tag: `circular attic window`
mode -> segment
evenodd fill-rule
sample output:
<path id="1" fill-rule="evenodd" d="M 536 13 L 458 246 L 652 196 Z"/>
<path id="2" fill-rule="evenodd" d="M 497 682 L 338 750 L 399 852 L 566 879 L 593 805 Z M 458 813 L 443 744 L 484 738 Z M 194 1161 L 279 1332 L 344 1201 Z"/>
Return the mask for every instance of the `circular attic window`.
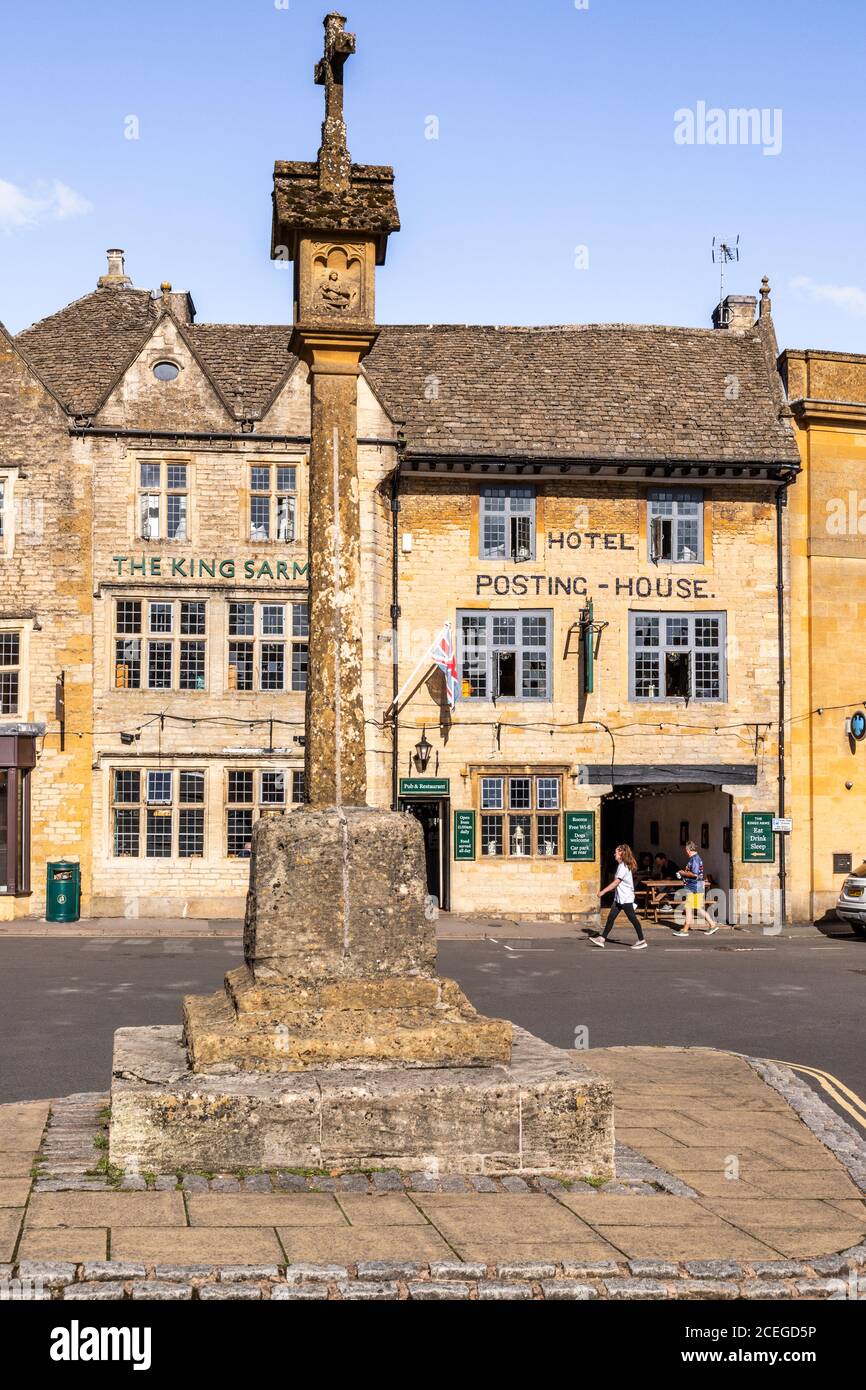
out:
<path id="1" fill-rule="evenodd" d="M 180 373 L 180 368 L 174 363 L 170 361 L 160 361 L 153 366 L 152 370 L 155 377 L 162 382 L 170 382 L 176 380 Z"/>

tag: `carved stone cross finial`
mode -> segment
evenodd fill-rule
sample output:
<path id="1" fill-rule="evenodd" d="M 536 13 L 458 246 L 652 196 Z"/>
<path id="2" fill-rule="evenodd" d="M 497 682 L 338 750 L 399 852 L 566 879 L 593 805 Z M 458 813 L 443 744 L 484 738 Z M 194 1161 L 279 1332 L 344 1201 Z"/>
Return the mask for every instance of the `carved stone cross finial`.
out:
<path id="1" fill-rule="evenodd" d="M 356 35 L 345 32 L 346 17 L 333 11 L 325 19 L 325 54 L 315 67 L 315 81 L 326 88 L 326 108 L 322 134 L 322 146 L 319 153 L 320 183 L 322 188 L 335 192 L 348 188 L 351 176 L 351 159 L 348 151 L 343 99 L 344 89 L 343 70 L 347 59 L 356 52 Z"/>

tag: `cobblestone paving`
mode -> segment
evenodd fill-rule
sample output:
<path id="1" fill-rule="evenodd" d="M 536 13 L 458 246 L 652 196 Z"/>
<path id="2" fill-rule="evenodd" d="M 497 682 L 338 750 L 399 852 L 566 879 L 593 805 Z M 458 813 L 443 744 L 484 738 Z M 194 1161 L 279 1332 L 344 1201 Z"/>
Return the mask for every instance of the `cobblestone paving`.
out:
<path id="1" fill-rule="evenodd" d="M 72 1096 L 53 1103 L 40 1154 L 40 1171 L 34 1182 L 34 1192 L 140 1191 L 181 1189 L 186 1192 L 263 1193 L 275 1191 L 377 1193 L 396 1191 L 427 1193 L 450 1192 L 512 1192 L 600 1191 L 620 1195 L 654 1195 L 660 1193 L 697 1196 L 687 1185 L 624 1145 L 616 1146 L 616 1179 L 596 1187 L 582 1181 L 539 1176 L 457 1175 L 426 1172 L 405 1173 L 394 1169 L 334 1174 L 292 1171 L 257 1172 L 240 1175 L 190 1173 L 154 1175 L 112 1174 L 97 1171 L 106 1151 L 98 1146 L 106 1140 L 110 1098 L 107 1092 Z"/>
<path id="2" fill-rule="evenodd" d="M 503 1264 L 453 1261 L 424 1263 L 382 1262 L 336 1266 L 162 1266 L 106 1261 L 93 1262 L 29 1261 L 0 1265 L 0 1289 L 9 1298 L 102 1301 L 153 1299 L 168 1301 L 211 1300 L 316 1300 L 465 1301 L 638 1299 L 669 1300 L 812 1300 L 848 1297 L 850 1288 L 866 1289 L 866 1244 L 829 1261 L 740 1263 L 722 1261 L 668 1262 L 647 1260 L 626 1262 L 510 1262 Z"/>

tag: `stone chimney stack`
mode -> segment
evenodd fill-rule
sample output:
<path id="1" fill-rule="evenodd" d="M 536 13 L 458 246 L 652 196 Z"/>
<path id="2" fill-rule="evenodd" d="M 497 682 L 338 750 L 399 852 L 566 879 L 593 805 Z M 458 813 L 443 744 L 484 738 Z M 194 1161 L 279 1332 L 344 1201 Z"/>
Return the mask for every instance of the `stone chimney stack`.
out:
<path id="1" fill-rule="evenodd" d="M 757 297 L 748 295 L 727 295 L 723 301 L 714 309 L 712 317 L 713 328 L 731 331 L 748 331 L 755 325 Z"/>
<path id="2" fill-rule="evenodd" d="M 163 281 L 160 285 L 162 306 L 171 312 L 177 321 L 186 326 L 193 325 L 195 318 L 196 308 L 189 292 L 173 292 L 171 282 Z"/>
<path id="3" fill-rule="evenodd" d="M 132 286 L 132 280 L 125 274 L 124 259 L 124 250 L 117 248 L 112 248 L 107 251 L 108 264 L 107 273 L 99 277 L 97 284 L 98 288 L 128 288 Z"/>

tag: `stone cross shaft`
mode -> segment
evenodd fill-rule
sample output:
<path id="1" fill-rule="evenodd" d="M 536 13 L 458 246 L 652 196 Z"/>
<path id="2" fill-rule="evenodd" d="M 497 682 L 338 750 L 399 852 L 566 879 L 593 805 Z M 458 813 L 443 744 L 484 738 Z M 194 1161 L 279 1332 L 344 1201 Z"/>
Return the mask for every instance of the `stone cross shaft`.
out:
<path id="1" fill-rule="evenodd" d="M 344 116 L 343 96 L 344 92 L 343 69 L 347 60 L 356 50 L 356 35 L 344 32 L 345 16 L 333 11 L 324 21 L 326 34 L 324 57 L 316 64 L 315 81 L 326 88 L 326 112 L 322 130 L 322 144 L 319 154 L 319 169 L 320 187 L 335 192 L 348 189 L 351 177 L 351 159 L 347 147 L 347 134 Z"/>
<path id="2" fill-rule="evenodd" d="M 338 335 L 304 333 L 304 348 L 311 371 L 310 521 L 309 526 L 310 585 L 309 680 L 306 702 L 306 785 L 311 806 L 364 806 L 366 802 L 366 746 L 362 684 L 363 664 L 361 624 L 360 516 L 356 421 L 359 362 L 373 335 L 359 341 L 351 334 L 341 342 Z"/>

